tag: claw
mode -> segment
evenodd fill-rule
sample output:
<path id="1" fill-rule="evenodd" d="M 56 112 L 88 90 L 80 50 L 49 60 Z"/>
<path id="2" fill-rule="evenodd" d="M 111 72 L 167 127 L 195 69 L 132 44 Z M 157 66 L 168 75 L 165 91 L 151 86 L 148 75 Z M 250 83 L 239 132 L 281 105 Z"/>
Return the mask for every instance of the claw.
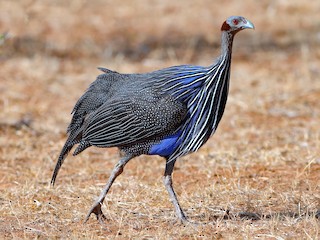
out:
<path id="1" fill-rule="evenodd" d="M 93 212 L 96 215 L 97 219 L 98 220 L 100 224 L 104 224 L 104 221 L 106 218 L 101 209 L 101 205 L 102 205 L 100 202 L 96 202 L 91 208 L 86 217 L 84 223 L 86 223 L 89 219 L 90 216 Z"/>

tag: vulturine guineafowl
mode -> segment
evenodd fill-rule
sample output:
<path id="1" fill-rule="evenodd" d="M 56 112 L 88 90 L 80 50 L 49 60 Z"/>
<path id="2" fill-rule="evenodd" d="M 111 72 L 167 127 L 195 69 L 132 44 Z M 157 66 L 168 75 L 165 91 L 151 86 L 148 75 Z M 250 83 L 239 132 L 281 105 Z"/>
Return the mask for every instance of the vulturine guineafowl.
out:
<path id="1" fill-rule="evenodd" d="M 210 67 L 186 65 L 175 66 L 144 74 L 123 74 L 100 67 L 104 74 L 99 75 L 76 104 L 73 110 L 73 116 L 67 131 L 69 135 L 58 159 L 52 178 L 51 183 L 54 184 L 59 170 L 64 160 L 74 145 L 79 144 L 72 155 L 76 155 L 91 146 L 102 147 L 118 147 L 123 156 L 115 166 L 101 194 L 90 210 L 85 220 L 86 222 L 93 212 L 101 223 L 105 217 L 101 209 L 101 205 L 114 181 L 122 172 L 125 165 L 133 158 L 142 154 L 153 155 L 160 155 L 166 159 L 166 163 L 164 175 L 164 184 L 174 205 L 177 216 L 183 222 L 188 220 L 180 206 L 172 185 L 172 174 L 174 165 L 178 157 L 197 151 L 209 138 L 215 132 L 224 112 L 228 94 L 233 39 L 236 33 L 244 29 L 253 29 L 254 25 L 244 17 L 238 16 L 231 16 L 221 26 L 221 54 Z"/>

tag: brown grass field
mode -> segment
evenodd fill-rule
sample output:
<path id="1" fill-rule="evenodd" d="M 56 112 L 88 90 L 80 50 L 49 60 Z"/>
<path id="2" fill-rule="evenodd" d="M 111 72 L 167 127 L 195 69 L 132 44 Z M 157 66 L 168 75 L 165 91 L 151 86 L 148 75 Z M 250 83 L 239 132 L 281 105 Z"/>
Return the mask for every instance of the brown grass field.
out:
<path id="1" fill-rule="evenodd" d="M 0 239 L 115 239 L 320 239 L 320 14 L 320 1 L 285 0 L 273 1 L 236 0 L 130 1 L 75 0 L 71 1 L 3 0 L 0 4 L 0 173 Z M 230 92 L 224 116 L 216 133 L 198 152 L 181 158 L 176 164 L 173 179 L 180 203 L 192 221 L 206 223 L 196 227 L 177 223 L 174 210 L 162 182 L 165 160 L 159 157 L 142 156 L 131 161 L 112 187 L 103 207 L 107 220 L 105 225 L 100 225 L 92 216 L 86 225 L 83 221 L 93 201 L 99 194 L 119 156 L 117 149 L 100 149 L 92 147 L 76 157 L 68 156 L 61 170 L 54 188 L 49 185 L 55 163 L 66 138 L 65 130 L 71 118 L 70 113 L 76 101 L 100 72 L 95 67 L 102 66 L 124 73 L 145 72 L 180 64 L 209 65 L 220 52 L 220 25 L 229 15 L 243 15 L 256 25 L 255 31 L 243 31 L 236 36 L 233 52 Z"/>

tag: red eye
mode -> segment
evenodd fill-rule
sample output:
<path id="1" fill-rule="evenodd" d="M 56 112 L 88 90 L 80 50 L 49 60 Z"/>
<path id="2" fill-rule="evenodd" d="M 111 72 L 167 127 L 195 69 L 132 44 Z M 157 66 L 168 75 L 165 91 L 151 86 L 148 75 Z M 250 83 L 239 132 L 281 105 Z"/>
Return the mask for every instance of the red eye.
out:
<path id="1" fill-rule="evenodd" d="M 239 20 L 235 19 L 233 19 L 232 22 L 235 26 L 236 25 L 239 23 Z"/>

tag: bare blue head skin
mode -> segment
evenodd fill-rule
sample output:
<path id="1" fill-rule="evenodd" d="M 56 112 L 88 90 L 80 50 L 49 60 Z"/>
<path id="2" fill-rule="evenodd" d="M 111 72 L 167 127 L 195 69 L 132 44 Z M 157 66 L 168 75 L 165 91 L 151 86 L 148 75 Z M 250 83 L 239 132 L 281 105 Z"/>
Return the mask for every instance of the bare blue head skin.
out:
<path id="1" fill-rule="evenodd" d="M 241 16 L 231 16 L 224 22 L 221 28 L 221 31 L 224 31 L 235 34 L 241 30 L 246 29 L 254 29 L 254 26 L 252 22 Z"/>

